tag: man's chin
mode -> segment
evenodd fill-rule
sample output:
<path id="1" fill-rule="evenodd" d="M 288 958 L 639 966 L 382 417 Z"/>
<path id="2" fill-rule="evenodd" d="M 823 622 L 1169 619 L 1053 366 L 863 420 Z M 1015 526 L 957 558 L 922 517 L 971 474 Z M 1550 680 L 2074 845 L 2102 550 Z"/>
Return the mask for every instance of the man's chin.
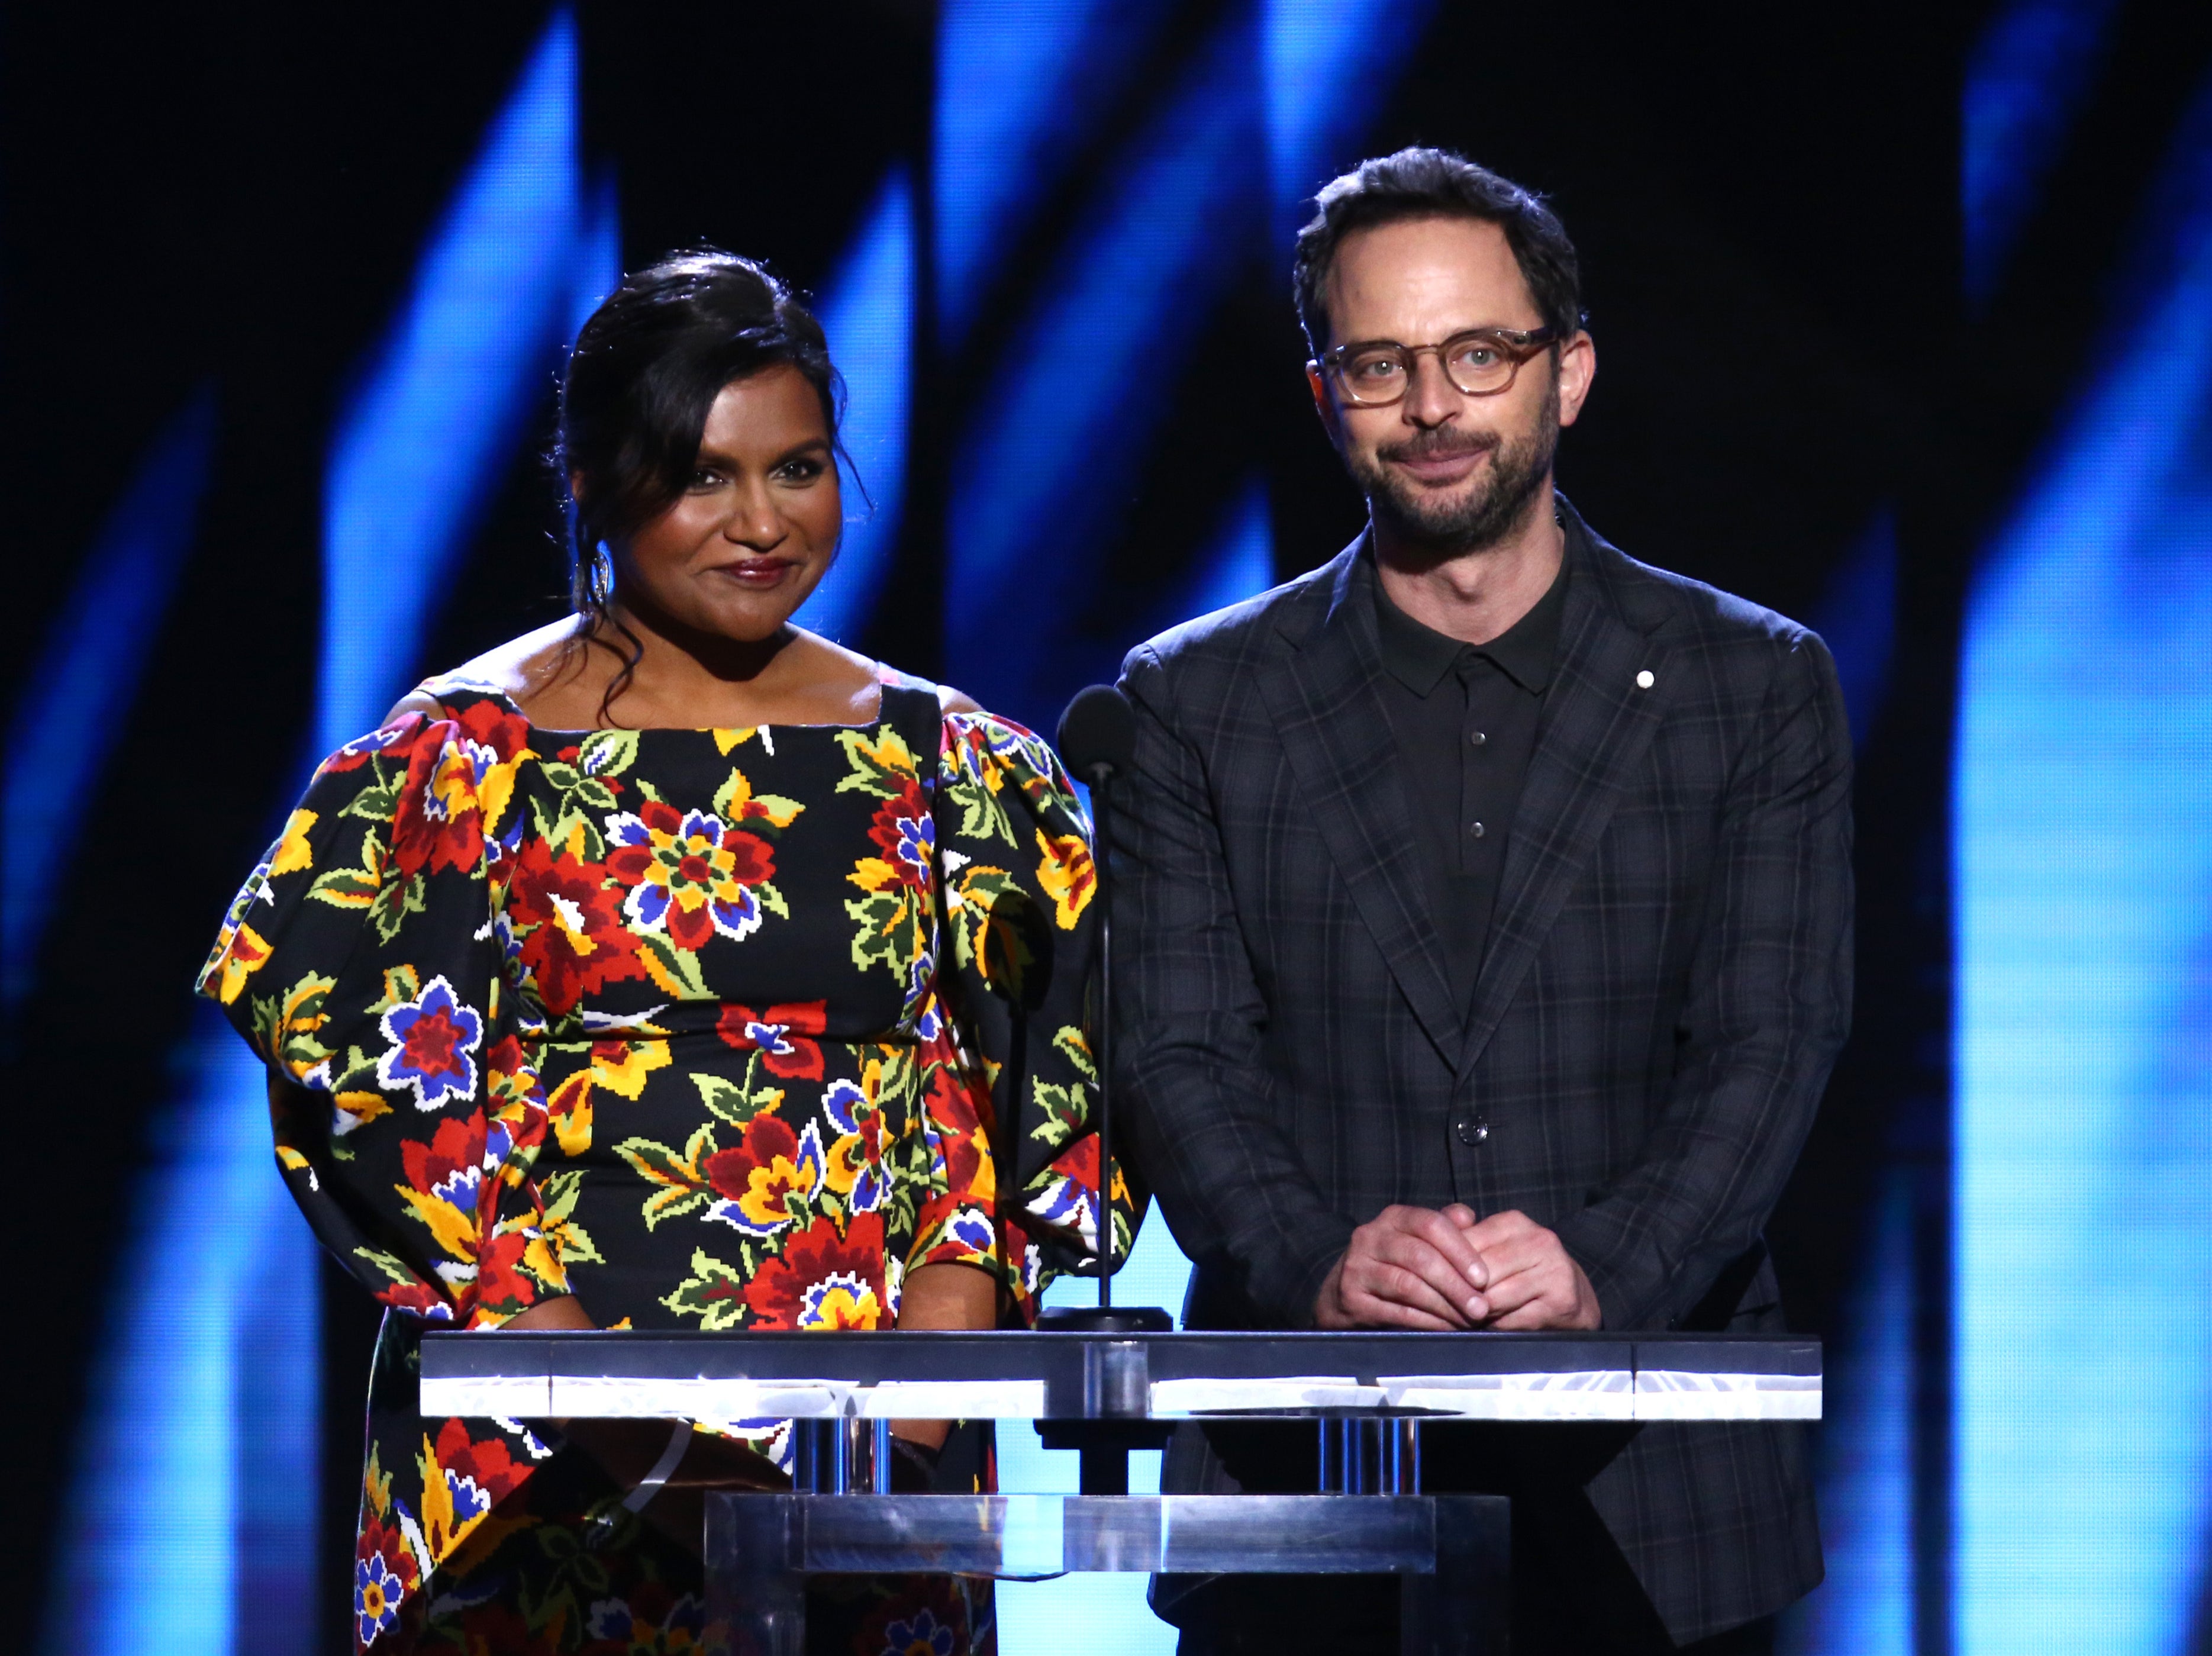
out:
<path id="1" fill-rule="evenodd" d="M 1379 516 L 1385 518 L 1401 538 L 1444 553 L 1465 551 L 1490 527 L 1493 514 L 1486 488 L 1474 487 L 1444 495 L 1426 492 L 1416 497 L 1395 488 L 1377 490 L 1370 495 L 1370 504 Z"/>

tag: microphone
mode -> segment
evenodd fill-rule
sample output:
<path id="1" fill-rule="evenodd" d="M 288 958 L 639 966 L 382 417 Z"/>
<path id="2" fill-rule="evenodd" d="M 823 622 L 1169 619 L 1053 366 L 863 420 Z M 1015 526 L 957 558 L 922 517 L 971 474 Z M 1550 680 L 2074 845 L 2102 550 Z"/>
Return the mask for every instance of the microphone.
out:
<path id="1" fill-rule="evenodd" d="M 1068 770 L 1097 788 L 1127 770 L 1133 760 L 1136 734 L 1135 711 L 1124 695 L 1115 685 L 1094 685 L 1079 692 L 1068 704 L 1057 727 L 1057 746 Z"/>
<path id="2" fill-rule="evenodd" d="M 1109 852 L 1113 785 L 1133 767 L 1137 731 L 1135 710 L 1118 687 L 1096 684 L 1079 691 L 1068 704 L 1057 727 L 1057 745 L 1066 768 L 1089 784 L 1096 842 L 1093 851 L 1098 906 L 1094 935 L 1097 1027 L 1093 1046 L 1098 1068 L 1097 1116 L 1099 1170 L 1096 1202 L 1098 1305 L 1097 1312 L 1063 1310 L 1046 1312 L 1040 1326 L 1154 1332 L 1173 1328 L 1171 1316 L 1154 1307 L 1113 1307 L 1110 1267 L 1112 1262 L 1110 1027 L 1113 1002 L 1112 913 Z"/>

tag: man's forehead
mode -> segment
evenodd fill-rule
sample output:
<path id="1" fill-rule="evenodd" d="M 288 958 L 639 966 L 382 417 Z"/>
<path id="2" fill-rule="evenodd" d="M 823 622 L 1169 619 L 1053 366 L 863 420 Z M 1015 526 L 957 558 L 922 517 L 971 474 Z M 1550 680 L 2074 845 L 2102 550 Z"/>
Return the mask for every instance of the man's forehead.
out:
<path id="1" fill-rule="evenodd" d="M 1372 337 L 1417 324 L 1452 327 L 1486 326 L 1534 326 L 1542 321 L 1503 229 L 1494 222 L 1462 217 L 1432 217 L 1396 222 L 1358 229 L 1346 236 L 1332 265 L 1328 296 L 1333 330 L 1339 338 Z"/>

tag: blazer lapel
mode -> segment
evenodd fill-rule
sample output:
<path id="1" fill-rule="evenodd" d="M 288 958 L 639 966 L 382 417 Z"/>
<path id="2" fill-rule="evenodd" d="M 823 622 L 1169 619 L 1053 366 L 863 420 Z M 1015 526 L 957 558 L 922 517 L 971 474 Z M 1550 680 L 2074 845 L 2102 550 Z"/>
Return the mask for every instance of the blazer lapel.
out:
<path id="1" fill-rule="evenodd" d="M 1625 781 L 1648 747 L 1670 683 L 1664 647 L 1653 635 L 1663 613 L 1626 604 L 1621 587 L 1628 560 L 1595 536 L 1562 500 L 1569 529 L 1570 582 L 1562 624 L 1558 671 L 1547 700 L 1510 834 L 1488 943 L 1464 1030 L 1459 1067 L 1462 1078 L 1479 1058 L 1609 823 Z"/>
<path id="2" fill-rule="evenodd" d="M 1397 752 L 1375 679 L 1382 666 L 1370 594 L 1363 579 L 1364 536 L 1334 561 L 1325 584 L 1327 611 L 1316 619 L 1310 609 L 1285 619 L 1285 642 L 1260 674 L 1261 688 L 1304 796 L 1303 803 L 1328 846 L 1352 899 L 1419 1021 L 1449 1062 L 1461 1050 L 1463 1025 L 1450 993 L 1442 946 L 1432 922 Z"/>

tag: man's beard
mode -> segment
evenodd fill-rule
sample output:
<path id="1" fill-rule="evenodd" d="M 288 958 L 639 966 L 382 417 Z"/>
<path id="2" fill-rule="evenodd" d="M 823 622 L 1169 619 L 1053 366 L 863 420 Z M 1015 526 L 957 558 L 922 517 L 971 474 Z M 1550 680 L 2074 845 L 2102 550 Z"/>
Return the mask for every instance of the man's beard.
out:
<path id="1" fill-rule="evenodd" d="M 1373 459 L 1348 451 L 1346 461 L 1378 523 L 1387 524 L 1399 540 L 1447 557 L 1496 545 L 1522 527 L 1552 471 L 1559 442 L 1558 396 L 1555 386 L 1546 399 L 1532 433 L 1510 442 L 1492 433 L 1479 437 L 1445 428 L 1380 449 Z M 1395 471 L 1391 462 L 1414 457 L 1485 451 L 1492 453 L 1487 478 L 1464 497 L 1432 499 Z"/>

